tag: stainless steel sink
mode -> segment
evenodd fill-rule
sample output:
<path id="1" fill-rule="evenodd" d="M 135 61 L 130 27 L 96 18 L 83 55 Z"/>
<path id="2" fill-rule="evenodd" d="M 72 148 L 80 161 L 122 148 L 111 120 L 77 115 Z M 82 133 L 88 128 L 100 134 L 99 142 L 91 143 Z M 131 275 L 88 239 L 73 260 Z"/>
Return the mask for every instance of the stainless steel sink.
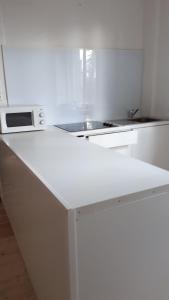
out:
<path id="1" fill-rule="evenodd" d="M 121 120 L 117 120 L 113 121 L 114 124 L 118 126 L 125 126 L 129 125 L 138 124 L 138 122 L 134 122 L 134 118 L 133 120 L 123 119 Z"/>
<path id="2" fill-rule="evenodd" d="M 117 120 L 113 121 L 114 125 L 122 126 L 133 125 L 133 124 L 146 123 L 161 121 L 165 121 L 162 119 L 147 117 L 140 117 L 138 118 L 131 119 L 127 119 Z"/>
<path id="3" fill-rule="evenodd" d="M 162 120 L 154 118 L 145 117 L 141 117 L 139 118 L 135 118 L 129 121 L 134 122 L 144 123 L 151 122 L 162 121 Z"/>

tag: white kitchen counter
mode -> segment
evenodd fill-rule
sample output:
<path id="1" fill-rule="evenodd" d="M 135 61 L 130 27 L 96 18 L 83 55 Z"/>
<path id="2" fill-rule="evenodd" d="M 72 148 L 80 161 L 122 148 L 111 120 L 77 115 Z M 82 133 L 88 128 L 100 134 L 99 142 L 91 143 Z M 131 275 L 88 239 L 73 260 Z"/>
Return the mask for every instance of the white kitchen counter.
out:
<path id="1" fill-rule="evenodd" d="M 131 194 L 156 188 L 162 186 L 169 185 L 169 172 L 163 170 L 138 160 L 133 159 L 113 152 L 112 151 L 90 143 L 85 140 L 75 137 L 57 128 L 52 127 L 45 131 L 11 134 L 1 136 L 2 140 L 47 187 L 62 204 L 67 209 L 72 209 L 82 207 Z"/>
<path id="2" fill-rule="evenodd" d="M 166 263 L 169 259 L 168 249 L 169 245 L 168 231 L 169 223 L 169 172 L 140 161 L 90 143 L 86 140 L 75 137 L 65 131 L 52 127 L 44 131 L 1 135 L 0 152 L 0 173 L 2 181 L 2 199 L 14 231 L 32 283 L 39 300 L 103 300 L 106 296 L 106 300 L 128 300 L 143 299 L 156 300 L 169 298 L 169 288 L 166 284 L 169 280 L 169 271 Z"/>

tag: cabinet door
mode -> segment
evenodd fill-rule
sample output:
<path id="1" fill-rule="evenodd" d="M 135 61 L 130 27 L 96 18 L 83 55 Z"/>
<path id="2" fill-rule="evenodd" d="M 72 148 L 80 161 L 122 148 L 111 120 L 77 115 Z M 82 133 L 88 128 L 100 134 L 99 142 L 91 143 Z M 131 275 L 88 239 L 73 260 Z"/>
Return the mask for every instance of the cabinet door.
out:
<path id="1" fill-rule="evenodd" d="M 111 152 L 112 151 L 125 155 L 130 157 L 131 155 L 131 148 L 127 145 L 128 146 L 123 146 L 119 147 L 111 148 Z"/>
<path id="2" fill-rule="evenodd" d="M 138 143 L 134 145 L 131 145 L 131 155 L 134 157 L 162 168 L 169 170 L 169 125 L 162 125 L 164 126 L 159 126 L 142 128 L 138 129 Z"/>
<path id="3" fill-rule="evenodd" d="M 5 81 L 4 70 L 3 63 L 2 48 L 0 48 L 0 106 L 6 105 L 7 103 L 6 90 Z"/>
<path id="4" fill-rule="evenodd" d="M 137 132 L 134 130 L 130 130 L 130 131 L 114 133 L 102 134 L 93 136 L 89 136 L 88 141 L 89 139 L 89 142 L 102 146 L 106 148 L 110 148 L 125 147 L 129 145 L 137 143 Z"/>

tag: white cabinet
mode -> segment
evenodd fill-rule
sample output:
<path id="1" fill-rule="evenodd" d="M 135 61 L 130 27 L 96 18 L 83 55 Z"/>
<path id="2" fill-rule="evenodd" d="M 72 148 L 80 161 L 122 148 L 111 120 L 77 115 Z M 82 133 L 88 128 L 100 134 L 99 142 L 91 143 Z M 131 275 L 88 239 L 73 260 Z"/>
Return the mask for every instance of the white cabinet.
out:
<path id="1" fill-rule="evenodd" d="M 134 157 L 162 168 L 169 170 L 169 125 L 164 125 L 162 126 L 156 126 L 152 127 L 140 128 L 136 131 L 138 131 L 138 140 L 137 144 L 130 146 L 131 151 L 131 155 Z"/>
<path id="2" fill-rule="evenodd" d="M 3 63 L 3 59 L 2 50 L 0 47 L 0 106 L 6 105 L 7 103 L 6 89 L 5 82 L 4 70 Z"/>
<path id="3" fill-rule="evenodd" d="M 89 142 L 99 145 L 106 148 L 111 148 L 112 151 L 120 152 L 121 153 L 141 160 L 165 169 L 169 170 L 169 125 L 159 125 L 161 126 L 146 127 L 122 132 L 103 134 L 88 137 Z"/>
<path id="4" fill-rule="evenodd" d="M 129 131 L 122 132 L 103 134 L 97 135 L 88 137 L 89 142 L 99 145 L 106 148 L 110 148 L 115 151 L 119 152 L 123 154 L 130 155 L 130 150 L 129 145 L 132 145 L 137 143 L 137 131 L 133 130 L 131 130 Z"/>

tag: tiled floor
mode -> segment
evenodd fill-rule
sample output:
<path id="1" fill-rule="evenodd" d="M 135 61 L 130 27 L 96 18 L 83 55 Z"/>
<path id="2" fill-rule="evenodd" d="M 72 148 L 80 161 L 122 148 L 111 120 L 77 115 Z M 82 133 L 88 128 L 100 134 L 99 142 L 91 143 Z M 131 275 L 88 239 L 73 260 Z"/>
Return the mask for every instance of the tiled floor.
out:
<path id="1" fill-rule="evenodd" d="M 20 253 L 18 247 L 15 237 L 4 209 L 2 204 L 0 201 L 0 300 L 36 300 L 34 292 L 30 282 Z"/>

